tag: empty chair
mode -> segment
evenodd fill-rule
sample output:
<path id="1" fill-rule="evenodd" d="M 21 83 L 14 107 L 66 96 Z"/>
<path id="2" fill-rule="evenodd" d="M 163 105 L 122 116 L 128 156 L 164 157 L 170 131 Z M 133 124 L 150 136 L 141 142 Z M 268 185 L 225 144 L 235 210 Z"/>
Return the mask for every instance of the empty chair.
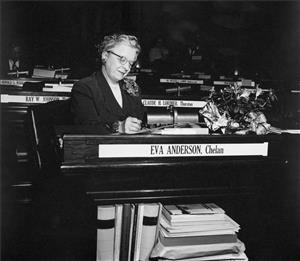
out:
<path id="1" fill-rule="evenodd" d="M 55 171 L 59 169 L 60 157 L 58 147 L 58 143 L 55 132 L 55 125 L 71 125 L 73 122 L 73 118 L 70 109 L 70 100 L 68 99 L 66 100 L 58 100 L 43 104 L 35 105 L 29 107 L 28 110 L 27 127 L 27 131 L 30 141 L 31 148 L 29 152 L 35 168 L 38 170 L 42 170 L 46 172 L 51 171 L 51 172 Z"/>

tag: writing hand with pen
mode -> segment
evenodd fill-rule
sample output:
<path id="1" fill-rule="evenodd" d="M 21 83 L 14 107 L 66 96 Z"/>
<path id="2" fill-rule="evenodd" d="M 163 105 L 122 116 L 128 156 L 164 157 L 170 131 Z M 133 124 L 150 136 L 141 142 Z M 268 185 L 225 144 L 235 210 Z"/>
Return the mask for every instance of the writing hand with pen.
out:
<path id="1" fill-rule="evenodd" d="M 137 132 L 140 131 L 141 127 L 141 125 L 142 121 L 134 117 L 128 117 L 123 121 L 119 122 L 119 133 L 121 133 L 132 134 Z"/>

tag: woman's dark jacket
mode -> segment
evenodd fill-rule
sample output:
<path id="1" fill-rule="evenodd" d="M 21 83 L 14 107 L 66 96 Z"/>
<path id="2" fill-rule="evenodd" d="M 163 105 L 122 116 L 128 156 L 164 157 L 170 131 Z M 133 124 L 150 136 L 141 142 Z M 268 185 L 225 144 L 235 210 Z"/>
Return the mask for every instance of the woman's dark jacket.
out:
<path id="1" fill-rule="evenodd" d="M 99 133 L 108 133 L 113 132 L 113 124 L 119 121 L 123 121 L 129 116 L 138 118 L 138 119 L 142 120 L 145 112 L 139 93 L 138 87 L 133 80 L 127 79 L 120 81 L 121 92 L 123 101 L 123 108 L 121 108 L 114 96 L 108 84 L 101 71 L 99 71 L 94 73 L 90 76 L 82 79 L 74 84 L 71 95 L 71 111 L 73 115 L 75 124 L 80 125 L 94 125 L 99 129 Z"/>

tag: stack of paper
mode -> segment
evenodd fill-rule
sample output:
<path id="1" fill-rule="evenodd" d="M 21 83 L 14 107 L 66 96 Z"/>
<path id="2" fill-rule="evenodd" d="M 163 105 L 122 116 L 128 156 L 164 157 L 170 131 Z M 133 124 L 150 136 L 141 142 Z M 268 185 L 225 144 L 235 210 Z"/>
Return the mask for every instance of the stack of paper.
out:
<path id="1" fill-rule="evenodd" d="M 244 252 L 245 248 L 244 244 L 238 239 L 237 234 L 240 228 L 238 224 L 228 216 L 222 208 L 213 203 L 205 204 L 173 205 L 163 205 L 160 221 L 159 237 L 151 253 L 151 257 L 166 260 L 228 260 L 248 260 Z"/>

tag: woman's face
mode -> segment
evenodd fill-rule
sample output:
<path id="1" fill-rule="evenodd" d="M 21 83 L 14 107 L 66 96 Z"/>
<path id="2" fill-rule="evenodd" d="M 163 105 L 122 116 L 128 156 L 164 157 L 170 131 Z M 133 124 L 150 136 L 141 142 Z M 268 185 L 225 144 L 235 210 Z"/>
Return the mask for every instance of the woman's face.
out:
<path id="1" fill-rule="evenodd" d="M 109 50 L 105 52 L 103 52 L 102 57 L 105 61 L 103 65 L 103 69 L 104 69 L 106 74 L 110 80 L 114 83 L 116 83 L 124 78 L 129 72 L 131 68 L 132 64 L 134 64 L 137 59 L 136 49 L 130 46 L 125 43 L 120 43 L 115 46 Z"/>

